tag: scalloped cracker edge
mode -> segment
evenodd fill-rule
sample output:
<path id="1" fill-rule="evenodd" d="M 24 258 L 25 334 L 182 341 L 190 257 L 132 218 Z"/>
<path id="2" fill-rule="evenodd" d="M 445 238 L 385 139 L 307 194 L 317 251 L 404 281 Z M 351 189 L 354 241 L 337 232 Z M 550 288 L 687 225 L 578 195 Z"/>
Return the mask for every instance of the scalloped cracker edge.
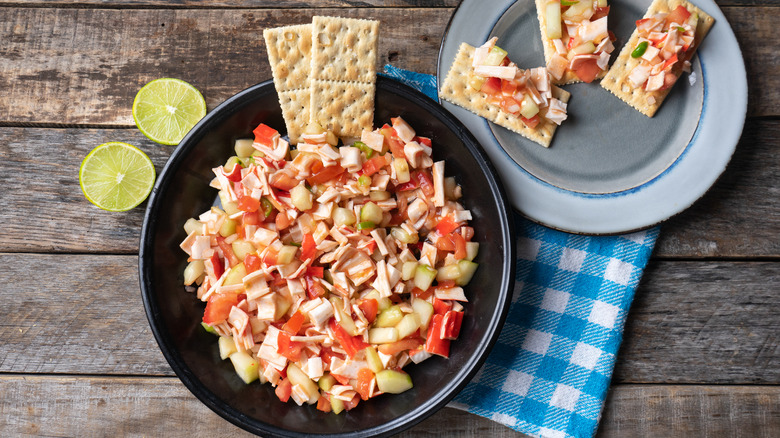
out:
<path id="1" fill-rule="evenodd" d="M 486 94 L 472 89 L 468 84 L 469 75 L 472 69 L 471 62 L 475 48 L 466 43 L 462 43 L 438 95 L 443 99 L 462 107 L 474 113 L 527 138 L 545 147 L 549 147 L 558 125 L 543 118 L 537 127 L 532 129 L 526 126 L 519 117 L 512 115 L 489 103 Z M 571 93 L 552 85 L 552 96 L 564 102 L 568 102 Z"/>
<path id="2" fill-rule="evenodd" d="M 665 90 L 659 90 L 648 92 L 638 88 L 633 88 L 626 82 L 630 73 L 641 61 L 630 56 L 639 39 L 639 32 L 635 29 L 630 38 L 623 48 L 607 74 L 601 82 L 601 86 L 646 116 L 653 117 L 669 93 L 675 85 Z M 643 18 L 647 18 L 658 13 L 665 13 L 674 10 L 677 6 L 682 5 L 690 12 L 699 14 L 699 19 L 694 40 L 694 54 L 714 23 L 714 19 L 702 10 L 686 0 L 655 0 L 649 7 Z M 651 96 L 656 100 L 653 104 L 649 104 L 647 99 Z"/>
<path id="3" fill-rule="evenodd" d="M 263 33 L 274 82 L 290 142 L 296 144 L 309 122 L 309 109 L 312 36 L 312 25 L 307 23 L 302 25 L 286 26 L 277 28 L 265 29 Z"/>

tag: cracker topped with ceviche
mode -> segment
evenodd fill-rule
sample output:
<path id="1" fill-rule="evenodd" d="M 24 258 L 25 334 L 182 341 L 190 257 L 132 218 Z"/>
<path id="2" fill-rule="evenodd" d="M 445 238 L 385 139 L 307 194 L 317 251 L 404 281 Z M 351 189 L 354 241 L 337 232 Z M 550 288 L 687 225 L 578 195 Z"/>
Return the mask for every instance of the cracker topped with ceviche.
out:
<path id="1" fill-rule="evenodd" d="M 507 52 L 496 45 L 497 38 L 492 38 L 477 49 L 463 42 L 440 90 L 440 95 L 443 99 L 455 104 L 544 146 L 549 148 L 556 129 L 567 117 L 567 102 L 571 94 L 552 84 L 550 75 L 546 68 L 542 67 L 525 70 L 521 69 L 508 58 Z"/>
<path id="2" fill-rule="evenodd" d="M 464 288 L 478 267 L 474 260 L 479 247 L 469 222 L 473 215 L 460 201 L 462 190 L 453 177 L 445 177 L 445 162 L 432 159 L 437 140 L 420 136 L 399 116 L 379 128 L 361 132 L 361 140 L 339 145 L 334 134 L 315 124 L 302 134 L 297 147 L 291 147 L 274 128 L 261 123 L 254 131 L 254 138 L 235 141 L 235 155 L 214 170 L 212 185 L 217 190 L 222 207 L 214 207 L 183 224 L 188 235 L 180 245 L 190 258 L 183 274 L 185 288 L 206 304 L 201 324 L 219 337 L 220 356 L 231 360 L 239 376 L 248 383 L 258 380 L 273 385 L 280 401 L 314 405 L 321 411 L 338 413 L 385 393 L 400 393 L 414 386 L 404 367 L 422 362 L 433 355 L 449 357 L 450 342 L 458 338 L 467 298 Z"/>
<path id="3" fill-rule="evenodd" d="M 553 77 L 555 84 L 568 84 L 582 81 L 589 83 L 604 76 L 607 72 L 610 56 L 614 49 L 615 36 L 608 31 L 608 15 L 610 8 L 606 0 L 535 0 L 547 68 Z"/>
<path id="4" fill-rule="evenodd" d="M 690 61 L 704 38 L 714 23 L 714 19 L 699 8 L 684 0 L 655 0 L 649 7 L 644 17 L 636 22 L 636 28 L 601 84 L 605 88 L 636 109 L 649 117 L 653 116 L 682 74 L 690 71 Z"/>

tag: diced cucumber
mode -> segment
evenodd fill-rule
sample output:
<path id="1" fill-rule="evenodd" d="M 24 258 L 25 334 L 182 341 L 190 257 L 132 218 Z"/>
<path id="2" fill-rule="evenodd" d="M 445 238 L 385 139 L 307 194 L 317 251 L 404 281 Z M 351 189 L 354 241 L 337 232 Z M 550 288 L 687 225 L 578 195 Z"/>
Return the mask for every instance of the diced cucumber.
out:
<path id="1" fill-rule="evenodd" d="M 431 285 L 437 274 L 437 271 L 425 264 L 419 263 L 415 271 L 414 280 L 414 286 L 422 290 L 427 290 Z"/>
<path id="2" fill-rule="evenodd" d="M 220 357 L 223 360 L 228 359 L 229 356 L 237 351 L 237 348 L 234 341 L 232 337 L 220 336 L 218 342 Z"/>
<path id="3" fill-rule="evenodd" d="M 478 266 L 478 264 L 468 260 L 459 260 L 458 264 L 461 274 L 456 280 L 456 284 L 460 286 L 464 286 L 469 283 L 475 272 Z"/>
<path id="4" fill-rule="evenodd" d="M 188 264 L 183 273 L 184 277 L 184 285 L 189 286 L 196 282 L 199 277 L 204 273 L 205 269 L 205 263 L 201 260 L 194 260 Z"/>
<path id="5" fill-rule="evenodd" d="M 454 200 L 460 198 L 457 195 L 456 190 L 458 186 L 456 181 L 454 177 L 446 177 L 444 182 L 445 190 L 445 196 L 449 199 Z"/>
<path id="6" fill-rule="evenodd" d="M 351 336 L 357 335 L 357 328 L 351 316 L 351 311 L 349 314 L 344 312 L 343 307 L 343 302 L 341 298 L 335 296 L 330 298 L 331 304 L 334 310 L 334 312 L 338 312 L 338 316 L 337 320 L 340 326 Z"/>
<path id="7" fill-rule="evenodd" d="M 575 54 L 573 55 L 591 54 L 596 51 L 596 47 L 592 41 L 588 41 L 572 49 L 570 53 Z"/>
<path id="8" fill-rule="evenodd" d="M 295 207 L 296 208 L 301 211 L 305 211 L 311 209 L 313 205 L 313 195 L 303 184 L 299 184 L 291 189 L 290 193 L 292 202 Z"/>
<path id="9" fill-rule="evenodd" d="M 194 218 L 189 218 L 184 225 L 184 230 L 188 235 L 194 233 L 192 232 L 197 232 L 198 234 L 202 234 L 203 227 L 203 223 Z"/>
<path id="10" fill-rule="evenodd" d="M 236 164 L 241 165 L 241 160 L 236 156 L 230 156 L 226 162 L 223 166 L 226 172 L 232 172 Z"/>
<path id="11" fill-rule="evenodd" d="M 590 18 L 592 15 L 592 2 L 583 0 L 572 5 L 565 11 L 561 15 L 563 19 L 567 19 L 573 21 L 579 21 L 584 18 Z"/>
<path id="12" fill-rule="evenodd" d="M 606 0 L 597 0 L 597 6 L 601 8 L 607 7 L 608 5 L 608 1 Z"/>
<path id="13" fill-rule="evenodd" d="M 340 414 L 345 409 L 344 402 L 340 399 L 331 396 L 330 398 L 331 408 L 333 413 L 336 414 Z"/>
<path id="14" fill-rule="evenodd" d="M 237 214 L 240 210 L 236 201 L 232 201 L 227 197 L 227 193 L 221 189 L 218 194 L 220 199 L 221 204 L 225 211 L 229 215 Z"/>
<path id="15" fill-rule="evenodd" d="M 479 243 L 477 242 L 467 242 L 466 244 L 466 248 L 467 254 L 466 259 L 472 261 L 475 259 L 478 254 L 479 248 Z"/>
<path id="16" fill-rule="evenodd" d="M 398 240 L 403 243 L 409 244 L 416 243 L 419 238 L 417 233 L 413 234 L 409 234 L 404 228 L 400 227 L 393 227 L 391 230 L 391 235 Z"/>
<path id="17" fill-rule="evenodd" d="M 417 267 L 418 263 L 415 261 L 406 261 L 402 266 L 402 280 L 407 281 L 413 278 L 415 274 Z"/>
<path id="18" fill-rule="evenodd" d="M 376 350 L 373 346 L 369 346 L 364 349 L 366 360 L 372 372 L 377 373 L 385 368 Z"/>
<path id="19" fill-rule="evenodd" d="M 394 305 L 380 312 L 376 319 L 375 324 L 376 327 L 393 327 L 400 322 L 404 315 L 399 305 Z"/>
<path id="20" fill-rule="evenodd" d="M 223 283 L 224 286 L 227 286 L 237 284 L 241 284 L 243 278 L 247 275 L 245 266 L 242 262 L 230 269 Z"/>
<path id="21" fill-rule="evenodd" d="M 335 226 L 352 225 L 356 222 L 356 217 L 352 210 L 346 208 L 338 207 L 333 210 L 333 218 Z"/>
<path id="22" fill-rule="evenodd" d="M 201 326 L 203 327 L 205 331 L 211 334 L 218 335 L 217 331 L 212 327 L 204 322 L 201 322 Z"/>
<path id="23" fill-rule="evenodd" d="M 468 81 L 468 85 L 475 90 L 480 91 L 483 85 L 486 80 L 487 79 L 483 77 L 475 74 L 470 74 L 469 77 Z"/>
<path id="24" fill-rule="evenodd" d="M 237 139 L 235 142 L 234 149 L 238 157 L 243 158 L 251 156 L 254 151 L 256 150 L 253 146 L 253 139 Z"/>
<path id="25" fill-rule="evenodd" d="M 219 230 L 219 234 L 223 237 L 227 237 L 233 234 L 235 234 L 237 225 L 236 221 L 232 219 L 226 219 L 222 224 Z"/>
<path id="26" fill-rule="evenodd" d="M 442 267 L 437 270 L 437 281 L 455 280 L 461 276 L 461 272 L 457 263 L 453 263 L 455 264 L 447 265 Z"/>
<path id="27" fill-rule="evenodd" d="M 248 384 L 258 379 L 259 362 L 247 353 L 237 351 L 229 356 L 230 359 L 238 375 L 244 382 Z"/>
<path id="28" fill-rule="evenodd" d="M 373 328 L 369 330 L 369 343 L 374 344 L 382 344 L 395 342 L 399 340 L 397 328 L 393 327 L 379 327 L 377 328 Z"/>
<path id="29" fill-rule="evenodd" d="M 434 312 L 434 309 L 432 304 L 422 299 L 415 298 L 412 302 L 414 313 L 418 315 L 420 322 L 420 328 L 421 332 L 426 331 L 431 319 Z"/>
<path id="30" fill-rule="evenodd" d="M 399 339 L 403 339 L 412 334 L 419 329 L 421 324 L 420 317 L 415 313 L 409 313 L 411 314 L 406 314 L 396 326 L 398 333 Z"/>
<path id="31" fill-rule="evenodd" d="M 384 393 L 399 394 L 413 388 L 412 378 L 406 373 L 402 371 L 390 370 L 383 370 L 376 374 L 376 382 L 379 389 Z"/>
<path id="32" fill-rule="evenodd" d="M 284 245 L 279 251 L 277 255 L 276 262 L 280 265 L 284 265 L 292 262 L 295 258 L 296 253 L 298 249 L 298 247 L 291 245 Z"/>
<path id="33" fill-rule="evenodd" d="M 383 212 L 381 208 L 372 202 L 367 202 L 361 209 L 360 214 L 360 218 L 361 222 L 372 222 L 378 224 L 382 222 L 383 216 Z"/>
<path id="34" fill-rule="evenodd" d="M 378 291 L 373 289 L 367 293 L 363 298 L 370 299 L 368 298 L 377 300 L 378 304 L 378 310 L 383 311 L 387 309 L 393 305 L 389 298 L 385 297 L 381 297 Z"/>
<path id="35" fill-rule="evenodd" d="M 231 245 L 234 253 L 239 260 L 243 261 L 248 254 L 256 253 L 257 248 L 251 242 L 241 239 L 236 239 Z"/>
<path id="36" fill-rule="evenodd" d="M 300 385 L 304 390 L 308 398 L 307 403 L 310 404 L 316 403 L 319 397 L 319 390 L 317 384 L 313 381 L 294 363 L 290 363 L 287 368 L 287 377 L 289 378 L 292 385 Z"/>
<path id="37" fill-rule="evenodd" d="M 396 178 L 399 183 L 406 183 L 410 181 L 410 172 L 408 163 L 405 158 L 394 158 L 392 165 L 394 170 L 396 174 Z"/>
<path id="38" fill-rule="evenodd" d="M 521 103 L 521 107 L 520 112 L 522 116 L 528 119 L 533 117 L 539 113 L 539 109 L 536 103 L 529 95 L 525 95 L 525 96 Z"/>
<path id="39" fill-rule="evenodd" d="M 507 55 L 506 51 L 497 46 L 493 46 L 490 50 L 488 54 L 483 63 L 483 65 L 492 66 L 499 66 Z"/>
<path id="40" fill-rule="evenodd" d="M 333 376 L 327 373 L 320 378 L 317 383 L 318 383 L 319 388 L 326 392 L 330 390 L 337 382 Z"/>
<path id="41" fill-rule="evenodd" d="M 546 34 L 549 39 L 558 39 L 562 37 L 561 18 L 561 6 L 559 0 L 553 0 L 548 3 L 546 7 Z"/>
<path id="42" fill-rule="evenodd" d="M 369 193 L 369 199 L 374 202 L 377 202 L 384 201 L 390 198 L 390 192 L 383 190 L 374 190 Z"/>

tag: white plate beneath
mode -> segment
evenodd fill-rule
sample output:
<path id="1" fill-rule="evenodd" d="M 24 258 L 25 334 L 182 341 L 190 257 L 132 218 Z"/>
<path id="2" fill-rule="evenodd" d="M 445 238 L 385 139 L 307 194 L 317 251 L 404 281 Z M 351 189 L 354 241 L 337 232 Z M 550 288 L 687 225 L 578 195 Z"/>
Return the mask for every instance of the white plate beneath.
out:
<path id="1" fill-rule="evenodd" d="M 448 102 L 442 104 L 464 123 L 481 143 L 497 168 L 513 204 L 521 213 L 536 222 L 565 231 L 590 234 L 615 234 L 652 226 L 687 208 L 707 191 L 726 167 L 740 137 L 747 108 L 747 82 L 743 59 L 734 35 L 725 18 L 712 0 L 698 0 L 696 4 L 715 18 L 715 24 L 692 62 L 697 81 L 691 86 L 687 75 L 683 76 L 653 118 L 646 117 L 595 83 L 564 86 L 573 94 L 568 107 L 569 117 L 557 131 L 549 150 Z M 521 68 L 529 68 L 544 65 L 544 59 L 534 1 L 495 0 L 489 3 L 477 0 L 464 0 L 454 14 L 442 43 L 439 57 L 438 82 L 443 83 L 461 41 L 477 46 L 493 36 L 498 36 L 498 43 Z M 634 21 L 642 17 L 651 0 L 615 0 L 611 3 L 610 28 L 617 36 L 615 57 L 633 30 Z"/>

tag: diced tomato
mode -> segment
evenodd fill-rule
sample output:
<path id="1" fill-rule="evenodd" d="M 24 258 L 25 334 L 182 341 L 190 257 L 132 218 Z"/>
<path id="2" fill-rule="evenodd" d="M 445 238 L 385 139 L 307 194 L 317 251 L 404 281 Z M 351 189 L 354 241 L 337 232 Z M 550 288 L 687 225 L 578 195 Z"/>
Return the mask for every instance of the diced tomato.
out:
<path id="1" fill-rule="evenodd" d="M 450 236 L 452 235 L 446 235 L 438 238 L 435 243 L 435 247 L 440 250 L 445 251 L 449 251 L 451 252 L 455 250 L 455 246 Z"/>
<path id="2" fill-rule="evenodd" d="M 505 96 L 513 96 L 515 93 L 517 89 L 517 83 L 513 81 L 503 80 L 502 78 L 501 83 L 501 93 Z"/>
<path id="3" fill-rule="evenodd" d="M 452 305 L 449 301 L 445 301 L 438 298 L 434 298 L 433 305 L 435 314 L 440 314 L 442 315 L 451 310 Z"/>
<path id="4" fill-rule="evenodd" d="M 391 343 L 387 344 L 383 344 L 378 347 L 378 351 L 384 354 L 389 355 L 394 355 L 400 352 L 404 351 L 413 350 L 417 348 L 426 342 L 422 338 L 417 337 L 413 338 L 407 338 Z"/>
<path id="5" fill-rule="evenodd" d="M 214 325 L 226 321 L 233 306 L 238 305 L 238 295 L 231 293 L 215 293 L 210 296 L 205 309 L 203 318 L 203 322 L 210 325 Z"/>
<path id="6" fill-rule="evenodd" d="M 449 236 L 453 242 L 455 247 L 454 251 L 454 255 L 455 259 L 460 260 L 464 259 L 467 256 L 466 241 L 463 236 L 459 233 L 453 233 Z"/>
<path id="7" fill-rule="evenodd" d="M 422 299 L 426 299 L 431 296 L 434 292 L 435 288 L 431 287 L 426 290 L 423 290 L 419 288 L 416 287 L 412 289 L 412 294 L 416 297 Z"/>
<path id="8" fill-rule="evenodd" d="M 357 393 L 353 398 L 352 400 L 348 401 L 344 401 L 344 408 L 347 412 L 348 411 L 354 408 L 359 404 L 360 400 L 361 400 L 359 395 Z"/>
<path id="9" fill-rule="evenodd" d="M 253 212 L 244 212 L 242 216 L 242 221 L 243 225 L 259 225 L 263 222 L 258 211 Z"/>
<path id="10" fill-rule="evenodd" d="M 344 168 L 337 164 L 336 165 L 325 167 L 313 174 L 311 177 L 307 178 L 307 182 L 312 186 L 319 184 L 323 184 L 336 178 L 340 175 L 345 172 Z"/>
<path id="11" fill-rule="evenodd" d="M 467 242 L 471 241 L 474 236 L 474 229 L 471 227 L 465 226 L 460 227 L 460 231 L 462 235 Z"/>
<path id="12" fill-rule="evenodd" d="M 306 271 L 306 275 L 312 277 L 320 278 L 320 279 L 324 278 L 324 267 L 320 266 L 309 266 Z"/>
<path id="13" fill-rule="evenodd" d="M 501 88 L 501 79 L 494 77 L 490 77 L 485 80 L 480 90 L 480 91 L 485 93 L 489 95 L 494 95 L 500 92 Z"/>
<path id="14" fill-rule="evenodd" d="M 290 338 L 291 334 L 285 331 L 280 331 L 277 340 L 277 353 L 294 362 L 300 360 L 301 351 L 305 348 L 305 343 L 291 340 Z"/>
<path id="15" fill-rule="evenodd" d="M 332 411 L 332 407 L 330 402 L 327 396 L 321 396 L 318 400 L 317 404 L 316 409 L 321 411 L 324 412 L 330 412 Z"/>
<path id="16" fill-rule="evenodd" d="M 608 16 L 608 14 L 610 10 L 610 6 L 605 6 L 607 7 L 598 7 L 594 9 L 594 11 L 593 15 L 590 19 L 591 22 L 604 17 Z"/>
<path id="17" fill-rule="evenodd" d="M 675 74 L 671 72 L 667 72 L 664 78 L 664 83 L 662 87 L 660 88 L 663 90 L 667 89 L 673 86 L 676 82 L 678 78 Z"/>
<path id="18" fill-rule="evenodd" d="M 238 201 L 238 207 L 241 211 L 250 213 L 259 211 L 260 206 L 260 201 L 250 196 L 246 195 L 237 195 Z"/>
<path id="19" fill-rule="evenodd" d="M 272 174 L 270 178 L 269 183 L 271 186 L 280 190 L 289 191 L 293 188 L 298 185 L 298 181 L 283 171 L 279 171 Z"/>
<path id="20" fill-rule="evenodd" d="M 284 230 L 288 228 L 292 223 L 293 222 L 288 216 L 286 213 L 281 212 L 275 216 L 275 224 L 278 230 Z"/>
<path id="21" fill-rule="evenodd" d="M 672 23 L 676 23 L 679 25 L 686 23 L 691 14 L 683 5 L 679 5 L 676 9 L 669 13 L 665 21 L 670 24 Z"/>
<path id="22" fill-rule="evenodd" d="M 369 400 L 372 388 L 372 381 L 374 378 L 374 373 L 368 368 L 363 368 L 358 371 L 358 377 L 357 381 L 356 390 L 363 400 Z"/>
<path id="23" fill-rule="evenodd" d="M 353 358 L 357 352 L 368 346 L 363 341 L 361 336 L 351 336 L 336 322 L 335 318 L 330 318 L 329 325 L 337 340 L 350 358 Z"/>
<path id="24" fill-rule="evenodd" d="M 448 311 L 444 316 L 442 323 L 442 327 L 440 335 L 441 339 L 448 339 L 453 340 L 458 338 L 464 314 L 465 313 L 458 311 Z"/>
<path id="25" fill-rule="evenodd" d="M 500 105 L 503 110 L 511 114 L 515 114 L 520 111 L 520 106 L 519 102 L 512 97 L 508 96 L 504 96 L 501 101 Z"/>
<path id="26" fill-rule="evenodd" d="M 521 116 L 521 119 L 525 125 L 532 129 L 536 128 L 536 127 L 540 122 L 540 118 L 538 114 L 537 114 L 530 118 L 526 118 Z"/>
<path id="27" fill-rule="evenodd" d="M 269 249 L 264 256 L 263 255 L 262 262 L 267 266 L 271 266 L 276 265 L 276 261 L 278 253 L 273 250 Z"/>
<path id="28" fill-rule="evenodd" d="M 410 176 L 410 181 L 400 184 L 395 187 L 396 191 L 401 192 L 406 191 L 413 190 L 419 187 L 419 177 L 417 171 L 413 171 Z"/>
<path id="29" fill-rule="evenodd" d="M 223 254 L 228 261 L 230 267 L 236 266 L 241 262 L 235 254 L 232 248 L 232 245 L 225 242 L 225 238 L 221 237 L 222 236 L 217 236 L 216 238 L 218 246 L 222 250 Z"/>
<path id="30" fill-rule="evenodd" d="M 320 351 L 320 356 L 322 360 L 325 364 L 330 364 L 332 360 L 332 358 L 336 357 L 343 360 L 344 358 L 342 355 L 334 352 L 332 350 L 330 347 L 322 347 Z"/>
<path id="31" fill-rule="evenodd" d="M 368 298 L 363 300 L 357 305 L 363 313 L 365 317 L 369 324 L 373 322 L 377 316 L 378 310 L 378 301 L 375 299 Z"/>
<path id="32" fill-rule="evenodd" d="M 268 146 L 273 146 L 275 138 L 279 136 L 279 132 L 276 130 L 262 123 L 261 122 L 253 131 L 255 138 L 255 142 Z"/>
<path id="33" fill-rule="evenodd" d="M 331 373 L 331 377 L 332 375 L 340 384 L 344 385 L 348 385 L 350 380 L 349 377 Z"/>
<path id="34" fill-rule="evenodd" d="M 318 297 L 325 295 L 326 291 L 324 287 L 320 283 L 313 279 L 313 277 L 307 275 L 305 278 L 306 282 L 306 288 L 307 296 L 312 300 Z"/>
<path id="35" fill-rule="evenodd" d="M 576 47 L 575 44 L 577 41 L 574 37 L 570 37 L 567 43 L 566 49 L 569 51 L 574 47 Z"/>
<path id="36" fill-rule="evenodd" d="M 663 66 L 662 70 L 667 70 L 667 68 L 671 68 L 678 60 L 678 57 L 676 53 L 675 54 L 666 60 Z"/>
<path id="37" fill-rule="evenodd" d="M 215 278 L 218 279 L 223 275 L 224 271 L 224 266 L 222 262 L 216 252 L 206 261 L 211 265 Z"/>
<path id="38" fill-rule="evenodd" d="M 273 288 L 282 287 L 287 285 L 287 280 L 281 276 L 278 272 L 273 272 L 271 281 L 270 286 Z"/>
<path id="39" fill-rule="evenodd" d="M 608 36 L 611 42 L 613 42 L 617 41 L 617 38 L 613 31 L 609 30 L 608 31 Z"/>
<path id="40" fill-rule="evenodd" d="M 236 163 L 233 168 L 229 173 L 225 173 L 225 177 L 232 182 L 236 182 L 241 181 L 242 177 L 241 172 L 242 166 Z"/>
<path id="41" fill-rule="evenodd" d="M 597 63 L 597 60 L 593 59 L 587 59 L 578 63 L 576 68 L 572 71 L 584 82 L 589 83 L 594 80 L 601 70 Z"/>
<path id="42" fill-rule="evenodd" d="M 313 259 L 316 253 L 316 244 L 311 233 L 305 233 L 301 245 L 301 259 L 304 260 Z"/>
<path id="43" fill-rule="evenodd" d="M 432 142 L 430 138 L 425 137 L 415 136 L 413 140 L 414 141 L 418 142 L 420 144 L 430 147 L 432 147 Z"/>
<path id="44" fill-rule="evenodd" d="M 434 314 L 428 329 L 428 333 L 426 341 L 425 350 L 430 353 L 445 357 L 445 358 L 449 356 L 450 343 L 450 339 L 441 339 L 440 336 L 444 315 L 440 314 Z"/>
<path id="45" fill-rule="evenodd" d="M 256 253 L 245 255 L 245 258 L 243 262 L 245 266 L 247 274 L 254 272 L 262 268 L 262 262 L 259 256 Z"/>
<path id="46" fill-rule="evenodd" d="M 282 328 L 282 330 L 292 335 L 297 335 L 305 321 L 305 315 L 298 309 L 285 323 Z"/>
<path id="47" fill-rule="evenodd" d="M 362 169 L 363 175 L 367 176 L 371 176 L 380 170 L 388 164 L 386 155 L 377 155 L 368 160 L 363 163 Z"/>
<path id="48" fill-rule="evenodd" d="M 419 170 L 415 172 L 419 175 L 418 176 L 420 187 L 424 195 L 428 197 L 434 197 L 434 187 L 431 175 L 429 171 L 425 170 Z"/>
<path id="49" fill-rule="evenodd" d="M 445 216 L 440 219 L 435 227 L 435 229 L 439 234 L 443 236 L 451 233 L 459 227 L 460 225 L 449 216 Z"/>
<path id="50" fill-rule="evenodd" d="M 291 395 L 292 390 L 292 386 L 290 380 L 286 377 L 280 381 L 275 390 L 275 393 L 280 401 L 287 403 Z"/>

